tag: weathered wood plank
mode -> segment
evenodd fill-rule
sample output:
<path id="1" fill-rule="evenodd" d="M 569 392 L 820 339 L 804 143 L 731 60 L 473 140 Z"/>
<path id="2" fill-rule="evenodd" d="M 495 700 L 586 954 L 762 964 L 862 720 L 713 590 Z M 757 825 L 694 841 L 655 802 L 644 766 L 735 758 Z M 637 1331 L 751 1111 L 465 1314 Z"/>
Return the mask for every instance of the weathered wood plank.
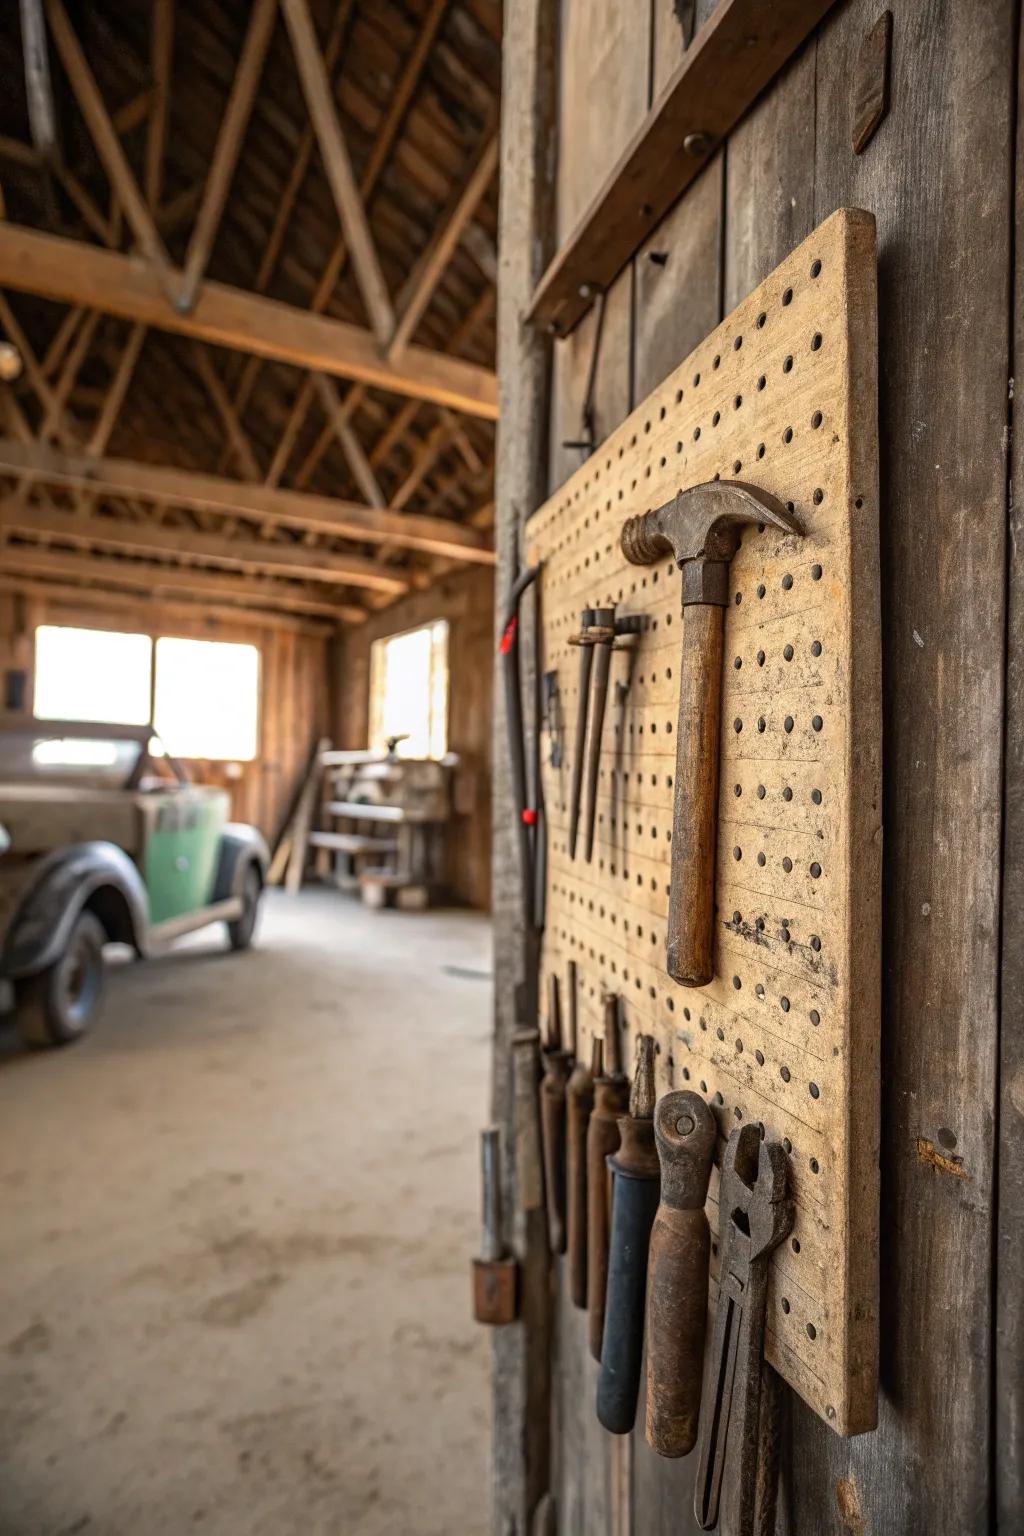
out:
<path id="1" fill-rule="evenodd" d="M 551 247 L 554 183 L 551 155 L 557 80 L 557 13 L 545 0 L 507 0 L 504 12 L 499 226 L 501 259 L 497 323 L 501 419 L 495 465 L 497 641 L 503 601 L 518 568 L 521 524 L 544 495 L 550 346 L 522 324 L 522 314 Z M 550 1448 L 551 1290 L 544 1210 L 519 1211 L 515 1162 L 515 1111 L 511 1040 L 520 1017 L 530 1019 L 535 1009 L 535 947 L 523 933 L 516 827 L 503 708 L 493 709 L 493 910 L 495 922 L 495 1002 L 491 1097 L 492 1119 L 504 1128 L 504 1205 L 521 1269 L 521 1323 L 494 1330 L 493 1455 L 492 1530 L 526 1536 L 538 1502 L 549 1492 Z M 495 699 L 501 698 L 502 668 L 495 655 Z"/>
<path id="2" fill-rule="evenodd" d="M 823 1507 L 837 1508 L 848 1528 L 899 1533 L 987 1530 L 991 1511 L 992 1275 L 996 1073 L 1005 532 L 1010 217 L 1009 178 L 1015 5 L 1005 0 L 968 11 L 949 0 L 894 3 L 892 109 L 863 155 L 853 155 L 851 82 L 862 39 L 878 17 L 875 0 L 852 0 L 822 28 L 817 47 L 814 223 L 840 203 L 857 202 L 877 215 L 880 259 L 881 550 L 885 741 L 885 875 L 881 1245 L 883 1354 L 879 1430 L 847 1444 L 831 1437 L 795 1402 L 790 1530 L 820 1527 Z"/>
<path id="3" fill-rule="evenodd" d="M 1012 438 L 1010 493 L 1005 765 L 1003 823 L 1003 944 L 1002 951 L 998 1130 L 998 1231 L 996 1253 L 995 1507 L 998 1531 L 1013 1531 L 1024 1509 L 1024 950 L 1013 918 L 1024 908 L 1024 521 L 1024 441 L 1018 424 Z M 1024 97 L 1024 43 L 1018 59 L 1015 213 L 1017 263 L 1014 275 L 1013 358 L 1024 359 L 1024 219 L 1024 117 L 1019 106 Z"/>

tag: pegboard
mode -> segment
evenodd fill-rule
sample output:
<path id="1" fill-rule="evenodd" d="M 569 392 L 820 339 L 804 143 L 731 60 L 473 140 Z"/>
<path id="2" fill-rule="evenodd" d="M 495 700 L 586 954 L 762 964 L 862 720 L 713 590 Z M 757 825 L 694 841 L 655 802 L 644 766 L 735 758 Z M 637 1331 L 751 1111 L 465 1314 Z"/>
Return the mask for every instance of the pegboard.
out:
<path id="1" fill-rule="evenodd" d="M 565 979 L 568 960 L 578 964 L 579 1053 L 589 1058 L 591 1034 L 602 1032 L 602 993 L 620 993 L 628 1036 L 653 1032 L 658 1046 L 658 1092 L 690 1085 L 705 1094 L 717 1114 L 721 1143 L 741 1120 L 756 1120 L 788 1150 L 796 1217 L 792 1235 L 772 1259 L 766 1351 L 773 1366 L 838 1433 L 850 1435 L 875 1427 L 877 1390 L 880 825 L 880 662 L 878 556 L 876 267 L 874 221 L 867 212 L 840 210 L 821 226 L 610 436 L 527 525 L 531 558 L 541 559 L 542 667 L 556 671 L 565 731 L 561 769 L 551 767 L 551 737 L 542 737 L 549 882 L 543 970 Z M 678 987 L 665 972 L 676 717 L 682 624 L 679 574 L 671 560 L 643 568 L 626 564 L 618 543 L 624 519 L 663 504 L 682 489 L 717 477 L 756 484 L 791 506 L 804 537 L 750 527 L 732 561 L 725 627 L 716 893 L 715 977 L 704 989 Z M 569 643 L 585 606 L 601 603 L 644 620 L 635 650 L 614 652 L 602 747 L 593 860 L 567 855 L 567 822 L 579 651 Z M 717 1172 L 707 1207 L 713 1230 L 717 1222 Z"/>

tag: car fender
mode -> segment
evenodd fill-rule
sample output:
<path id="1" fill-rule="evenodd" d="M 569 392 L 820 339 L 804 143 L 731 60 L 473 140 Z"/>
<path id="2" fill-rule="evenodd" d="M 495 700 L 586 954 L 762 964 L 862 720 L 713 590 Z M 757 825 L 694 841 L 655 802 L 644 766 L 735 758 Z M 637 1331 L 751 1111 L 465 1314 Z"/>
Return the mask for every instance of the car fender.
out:
<path id="1" fill-rule="evenodd" d="M 72 929 L 82 910 L 89 909 L 100 919 L 111 941 L 127 943 L 144 954 L 148 927 L 148 901 L 141 875 L 129 856 L 112 842 L 92 841 L 61 848 L 42 860 L 37 875 L 8 926 L 4 940 L 0 970 L 10 979 L 33 975 L 57 961 L 66 946 Z"/>
<path id="2" fill-rule="evenodd" d="M 269 861 L 269 852 L 265 840 L 257 829 L 247 824 L 229 822 L 222 831 L 218 864 L 212 900 L 216 902 L 242 895 L 248 869 L 253 865 L 258 870 L 261 886 L 265 885 Z"/>

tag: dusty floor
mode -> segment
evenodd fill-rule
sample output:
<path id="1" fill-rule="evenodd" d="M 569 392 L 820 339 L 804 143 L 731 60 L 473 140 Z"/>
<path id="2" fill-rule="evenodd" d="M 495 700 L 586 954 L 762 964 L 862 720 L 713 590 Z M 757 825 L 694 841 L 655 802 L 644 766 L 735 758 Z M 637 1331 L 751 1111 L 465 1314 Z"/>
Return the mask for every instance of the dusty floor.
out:
<path id="1" fill-rule="evenodd" d="M 111 975 L 104 1018 L 88 1041 L 64 1051 L 30 1056 L 0 1031 L 0 1531 L 5 1536 L 177 1536 L 196 1530 L 232 1536 L 424 1536 L 485 1531 L 488 1475 L 488 1341 L 470 1320 L 468 1263 L 477 1235 L 477 1130 L 485 1117 L 490 997 L 489 931 L 483 918 L 465 914 L 371 914 L 333 893 L 310 891 L 294 898 L 272 893 L 256 951 L 227 955 L 218 929 L 197 936 L 164 960 L 119 966 Z"/>

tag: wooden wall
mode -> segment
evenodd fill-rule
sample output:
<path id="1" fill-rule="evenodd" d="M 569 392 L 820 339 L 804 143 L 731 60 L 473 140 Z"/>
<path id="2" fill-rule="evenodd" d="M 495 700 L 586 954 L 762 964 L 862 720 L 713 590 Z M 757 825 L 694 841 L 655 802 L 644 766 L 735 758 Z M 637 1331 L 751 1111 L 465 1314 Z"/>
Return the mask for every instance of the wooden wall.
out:
<path id="1" fill-rule="evenodd" d="M 79 599 L 0 594 L 0 678 L 10 667 L 28 671 L 27 705 L 30 709 L 34 630 L 38 624 L 57 624 L 254 644 L 261 650 L 260 750 L 254 762 L 241 764 L 190 762 L 187 770 L 198 781 L 223 785 L 231 790 L 233 819 L 253 823 L 272 841 L 287 810 L 297 775 L 303 772 L 313 741 L 328 729 L 329 677 L 329 639 L 300 625 L 267 625 L 240 619 L 194 616 L 153 603 L 132 603 L 117 608 L 92 603 L 85 592 Z"/>
<path id="2" fill-rule="evenodd" d="M 1003 802 L 1008 497 L 1007 483 L 1012 397 L 1011 301 L 1019 17 L 1018 1 L 894 0 L 890 112 L 862 156 L 852 152 L 853 94 L 861 43 L 885 7 L 877 0 L 840 0 L 609 291 L 596 388 L 597 437 L 602 439 L 777 262 L 838 206 L 861 206 L 876 215 L 879 241 L 882 645 L 884 701 L 884 880 L 882 1030 L 881 1389 L 877 1432 L 844 1442 L 794 1399 L 777 1530 L 788 1533 L 976 1533 L 1020 1529 L 1024 1426 L 1021 1204 L 1021 965 L 1008 966 L 1003 1071 L 1016 1073 L 999 1102 L 1001 878 L 1021 889 L 1021 638 L 1009 630 L 1015 733 Z M 680 56 L 682 41 L 673 0 L 636 7 L 611 0 L 560 0 L 559 238 L 587 202 Z M 663 1462 L 647 1448 L 642 1427 L 624 1444 L 594 1424 L 594 1377 L 582 1319 L 560 1296 L 553 1383 L 553 1488 L 561 1533 L 691 1533 L 693 1461 Z M 594 329 L 593 312 L 553 354 L 548 493 L 581 461 L 562 441 L 577 436 Z M 510 96 L 509 82 L 541 78 L 542 67 L 506 58 L 503 188 L 534 97 Z M 507 1456 L 496 1486 L 496 1530 L 521 1524 L 521 1496 Z M 523 22 L 531 0 L 512 0 L 506 35 L 521 48 L 544 40 Z M 499 458 L 498 547 L 525 512 L 503 493 Z M 1009 817 L 1011 867 L 1000 863 L 1004 803 Z M 502 400 L 529 386 L 505 368 Z M 498 955 L 515 920 L 510 903 L 502 908 Z M 997 1138 L 1013 1180 L 997 1187 Z M 522 1402 L 523 1386 L 509 1376 L 507 1402 Z M 713 0 L 696 0 L 697 26 L 712 12 Z M 509 1423 L 499 1381 L 498 1422 Z"/>
<path id="3" fill-rule="evenodd" d="M 449 693 L 448 746 L 460 759 L 455 778 L 455 817 L 449 842 L 448 884 L 455 899 L 488 911 L 491 898 L 491 714 L 493 661 L 494 583 L 491 568 L 470 566 L 392 604 L 357 629 L 346 630 L 338 670 L 337 741 L 343 748 L 359 748 L 367 746 L 371 643 L 375 640 L 443 619 L 449 622 Z"/>

